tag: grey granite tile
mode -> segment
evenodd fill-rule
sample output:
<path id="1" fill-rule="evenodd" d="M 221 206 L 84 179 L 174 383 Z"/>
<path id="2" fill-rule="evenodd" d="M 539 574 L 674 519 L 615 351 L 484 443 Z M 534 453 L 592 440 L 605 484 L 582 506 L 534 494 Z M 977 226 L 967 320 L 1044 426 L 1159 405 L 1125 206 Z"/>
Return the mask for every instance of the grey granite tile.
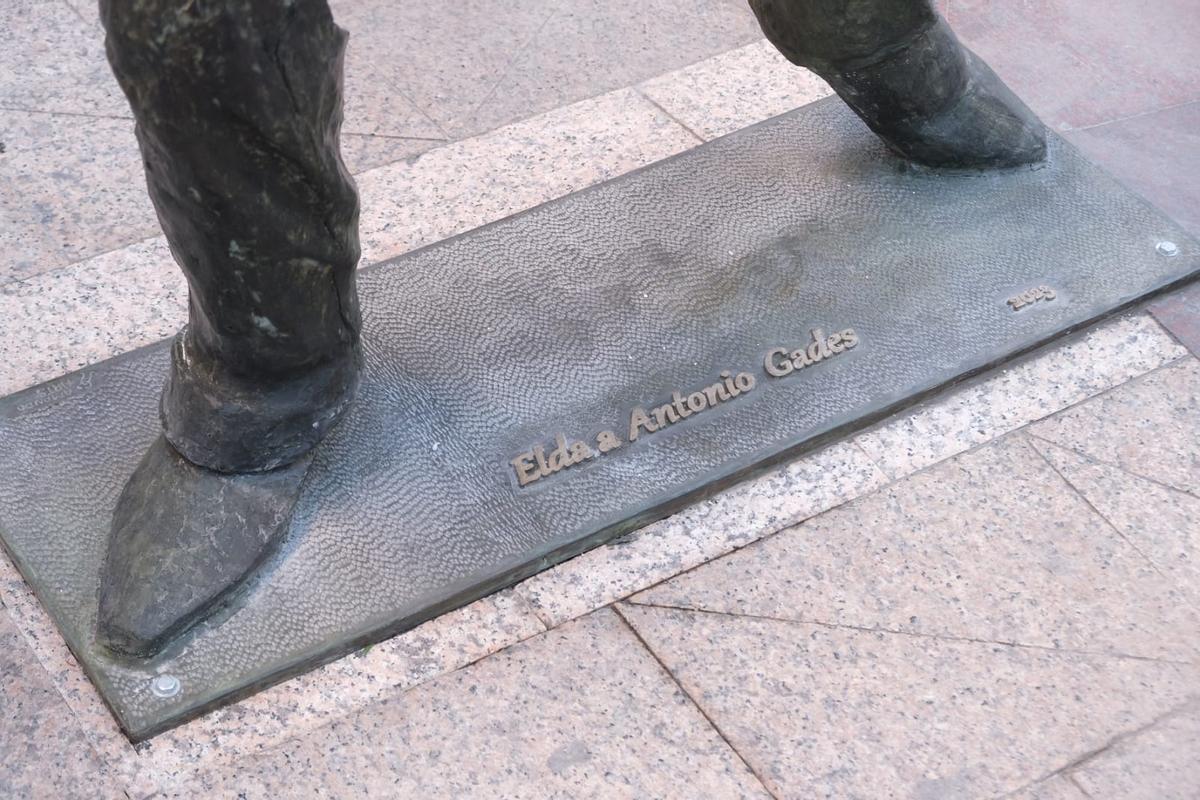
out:
<path id="1" fill-rule="evenodd" d="M 0 108 L 110 116 L 129 116 L 125 100 L 108 66 L 104 53 L 102 30 L 84 20 L 74 9 L 63 2 L 45 2 L 41 0 L 6 0 L 0 18 Z"/>
<path id="2" fill-rule="evenodd" d="M 859 437 L 862 445 L 891 477 L 900 477 L 1050 415 L 1188 354 L 1148 315 L 1141 313 L 1105 322 L 1078 336 L 1049 346 L 1026 358 L 1005 366 L 885 422 Z"/>
<path id="3" fill-rule="evenodd" d="M 352 24 L 364 27 L 351 29 L 344 65 L 344 133 L 351 134 L 400 137 L 446 138 L 446 132 L 407 96 L 393 63 L 400 51 L 393 51 L 390 58 L 384 57 L 379 48 L 370 46 L 376 39 L 401 33 L 385 29 L 371 30 L 369 20 L 352 17 Z"/>
<path id="4" fill-rule="evenodd" d="M 47 679 L 76 720 L 77 727 L 95 755 L 119 785 L 126 786 L 138 769 L 135 750 L 120 731 L 113 717 L 104 704 L 95 688 L 71 653 L 52 620 L 5 554 L 0 553 L 0 600 L 13 624 L 20 632 Z"/>
<path id="5" fill-rule="evenodd" d="M 54 272 L 43 273 L 26 280 L 0 286 L 0 395 L 8 394 L 104 359 L 171 336 L 186 322 L 187 287 L 184 277 L 175 264 L 164 239 L 158 236 Z"/>
<path id="6" fill-rule="evenodd" d="M 341 152 L 348 169 L 355 175 L 396 162 L 410 159 L 445 143 L 443 139 L 383 136 L 347 133 L 343 132 L 341 136 Z"/>
<path id="7" fill-rule="evenodd" d="M 606 611 L 538 637 L 415 690 L 393 696 L 348 719 L 290 741 L 273 752 L 241 762 L 229 770 L 205 776 L 199 784 L 168 795 L 262 798 L 327 794 L 341 797 L 504 798 L 593 797 L 767 797 L 752 775 L 612 612 Z"/>
<path id="8" fill-rule="evenodd" d="M 0 796 L 7 798 L 50 798 L 66 800 L 70 798 L 116 798 L 124 796 L 109 771 L 92 750 L 79 725 L 5 611 L 0 609 L 0 752 Z"/>
<path id="9" fill-rule="evenodd" d="M 792 65 L 768 42 L 762 40 L 645 82 L 638 87 L 645 95 L 702 138 L 710 140 L 830 95 L 832 91 L 826 83 L 812 72 Z"/>
<path id="10" fill-rule="evenodd" d="M 1074 449 L 1095 459 L 1188 492 L 1200 493 L 1200 361 L 1189 358 L 1032 426 L 1031 430 L 1035 435 L 1063 447 Z"/>
<path id="11" fill-rule="evenodd" d="M 1070 778 L 1058 774 L 1019 791 L 1014 794 L 1005 796 L 1005 800 L 1089 800 L 1088 796 L 1084 794 Z"/>
<path id="12" fill-rule="evenodd" d="M 84 22 L 98 29 L 102 29 L 99 17 L 99 0 L 63 0 L 67 5 L 71 7 Z"/>
<path id="13" fill-rule="evenodd" d="M 352 116 L 354 132 L 383 132 L 361 129 L 362 120 L 372 119 L 386 126 L 389 115 L 375 109 L 401 94 L 453 139 L 473 135 L 570 103 L 617 89 L 749 42 L 762 36 L 747 6 L 725 0 L 566 0 L 482 0 L 457 6 L 454 15 L 432 0 L 414 0 L 400 4 L 377 0 L 344 0 L 334 4 L 335 18 L 352 32 L 347 70 L 349 87 L 359 86 L 368 103 Z"/>
<path id="14" fill-rule="evenodd" d="M 517 55 L 561 3 L 542 0 L 476 0 L 456 5 L 453 13 L 447 13 L 445 4 L 436 0 L 406 0 L 403 4 L 384 0 L 359 0 L 334 3 L 335 20 L 351 32 L 347 61 L 348 87 L 356 90 L 352 109 L 347 130 L 359 133 L 394 132 L 397 124 L 386 108 L 401 99 L 439 129 L 459 139 L 466 130 L 474 131 L 468 123 Z M 406 123 L 412 120 L 406 113 L 401 120 Z M 519 116 L 531 116 L 536 110 Z"/>
<path id="15" fill-rule="evenodd" d="M 232 768 L 255 756 L 269 752 L 287 740 L 304 735 L 319 739 L 318 729 L 377 704 L 543 632 L 544 627 L 524 600 L 507 590 L 441 616 L 414 629 L 257 694 L 241 702 L 160 735 L 140 747 L 136 762 L 126 768 L 138 793 L 167 789 L 191 781 L 198 772 Z"/>
<path id="16" fill-rule="evenodd" d="M 59 635 L 53 623 L 8 559 L 0 555 L 0 598 L 77 721 L 92 749 L 131 797 L 140 798 L 187 783 L 202 772 L 222 769 L 267 751 L 286 740 L 345 717 L 384 698 L 460 668 L 545 630 L 530 607 L 511 591 L 498 593 L 432 620 L 412 630 L 297 677 L 165 733 L 133 749 Z"/>
<path id="17" fill-rule="evenodd" d="M 778 468 L 758 478 L 736 486 L 665 519 L 530 578 L 517 587 L 548 625 L 555 626 L 713 559 L 781 529 L 881 486 L 887 479 L 853 443 L 843 442 Z"/>
<path id="18" fill-rule="evenodd" d="M 1181 600 L 1177 582 L 1161 575 L 1150 562 L 1088 507 L 1023 438 L 1009 438 L 963 455 L 637 595 L 634 602 L 889 631 L 1155 658 L 1200 660 L 1200 611 Z"/>
<path id="19" fill-rule="evenodd" d="M 1093 460 L 1076 452 L 1033 439 L 1034 444 L 1061 475 L 1135 547 L 1172 581 L 1179 595 L 1200 609 L 1200 498 L 1133 475 L 1118 468 Z"/>
<path id="20" fill-rule="evenodd" d="M 1093 800 L 1195 800 L 1200 794 L 1200 705 L 1193 705 L 1137 734 L 1122 740 L 1072 772 L 1071 777 Z"/>
<path id="21" fill-rule="evenodd" d="M 760 39 L 762 33 L 748 5 L 712 0 L 563 0 L 546 6 L 555 9 L 516 56 L 510 68 L 497 81 L 483 103 L 470 115 L 447 128 L 453 133 L 475 133 L 578 100 L 630 85 Z"/>
<path id="22" fill-rule="evenodd" d="M 48 271 L 159 233 L 157 218 L 149 200 L 131 120 L 0 110 L 0 142 L 4 142 L 4 152 L 0 154 L 0 171 L 5 188 L 0 194 L 0 284 Z"/>
<path id="23" fill-rule="evenodd" d="M 142 165 L 131 120 L 90 118 L 66 115 L 0 110 L 0 141 L 5 145 L 0 162 L 9 190 L 0 195 L 0 284 L 53 270 L 158 234 L 161 230 L 147 193 Z M 342 134 L 342 151 L 349 169 L 355 173 L 410 158 L 443 143 L 434 130 L 431 137 L 421 138 Z"/>
<path id="24" fill-rule="evenodd" d="M 624 604 L 622 612 L 732 745 L 778 797 L 899 797 L 930 798 L 992 797 L 1019 789 L 1103 746 L 1114 737 L 1147 724 L 1200 690 L 1200 670 L 1195 666 L 883 633 Z"/>

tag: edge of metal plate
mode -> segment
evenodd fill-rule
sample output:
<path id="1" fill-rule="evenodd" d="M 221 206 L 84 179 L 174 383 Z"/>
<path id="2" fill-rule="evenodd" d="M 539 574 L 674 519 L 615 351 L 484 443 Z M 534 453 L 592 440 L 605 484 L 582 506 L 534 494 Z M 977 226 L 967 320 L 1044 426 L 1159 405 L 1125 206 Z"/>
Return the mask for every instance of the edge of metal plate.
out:
<path id="1" fill-rule="evenodd" d="M 802 108 L 615 179 L 362 271 L 368 369 L 361 394 L 348 418 L 319 449 L 286 544 L 235 603 L 145 665 L 116 662 L 94 648 L 95 592 L 111 511 L 122 483 L 158 430 L 156 401 L 167 358 L 166 342 L 149 346 L 0 400 L 0 539 L 128 735 L 137 741 L 503 588 L 786 460 L 874 422 L 945 388 L 1193 278 L 1200 269 L 1200 244 L 1054 136 L 1048 167 L 987 175 L 942 175 L 916 170 L 891 157 L 859 121 L 834 98 Z M 560 433 L 568 445 L 584 441 L 589 457 L 524 484 L 512 459 L 548 457 Z M 707 391 L 714 403 L 628 441 L 631 416 Z M 783 378 L 766 374 L 763 360 L 774 346 L 803 350 L 817 340 L 812 362 Z M 151 690 L 152 678 L 165 672 L 181 680 L 181 692 L 165 699 Z M 1154 250 L 1167 237 L 1181 249 L 1170 259 Z M 754 388 L 734 394 L 739 373 L 754 377 Z M 618 443 L 601 454 L 597 437 L 609 430 Z"/>

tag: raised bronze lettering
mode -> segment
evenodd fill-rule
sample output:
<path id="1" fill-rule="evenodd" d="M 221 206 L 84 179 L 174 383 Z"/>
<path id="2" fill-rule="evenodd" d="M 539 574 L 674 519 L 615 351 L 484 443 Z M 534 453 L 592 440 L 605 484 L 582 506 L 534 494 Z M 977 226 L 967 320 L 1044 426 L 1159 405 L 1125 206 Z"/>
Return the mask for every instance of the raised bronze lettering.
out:
<path id="1" fill-rule="evenodd" d="M 648 433 L 655 433 L 659 428 L 647 415 L 645 411 L 640 407 L 636 407 L 631 413 L 629 428 L 628 441 L 633 442 L 637 440 L 639 433 L 639 429 L 643 429 Z"/>
<path id="2" fill-rule="evenodd" d="M 822 328 L 814 328 L 810 330 L 811 341 L 806 345 L 790 351 L 785 347 L 776 347 L 768 351 L 763 361 L 764 371 L 772 377 L 782 377 L 832 358 L 853 348 L 860 342 L 855 330 L 848 328 L 827 337 Z"/>
<path id="3" fill-rule="evenodd" d="M 594 457 L 595 453 L 582 441 L 577 441 L 570 446 L 570 461 L 569 465 L 577 464 Z"/>
<path id="4" fill-rule="evenodd" d="M 1008 299 L 1005 303 L 1015 312 L 1040 301 L 1054 301 L 1057 297 L 1055 290 L 1048 286 L 1043 285 L 1025 291 L 1015 296 Z"/>
<path id="5" fill-rule="evenodd" d="M 706 386 L 686 392 L 678 389 L 671 391 L 670 401 L 654 407 L 649 412 L 642 406 L 634 407 L 630 413 L 627 438 L 624 442 L 610 429 L 596 434 L 594 447 L 582 441 L 572 441 L 563 433 L 556 434 L 551 445 L 539 443 L 510 460 L 510 464 L 521 487 L 622 447 L 625 442 L 637 442 L 642 435 L 657 433 L 694 415 L 714 409 L 755 389 L 758 380 L 752 372 L 723 370 L 716 381 Z M 827 360 L 855 347 L 860 342 L 857 333 L 849 328 L 829 336 L 819 327 L 810 330 L 810 342 L 794 350 L 781 346 L 770 349 L 763 358 L 763 370 L 771 377 L 785 377 L 803 368 Z"/>
<path id="6" fill-rule="evenodd" d="M 560 471 L 571 464 L 570 452 L 564 435 L 560 433 L 556 437 L 555 441 L 556 447 L 552 450 L 547 459 L 548 466 L 551 473 Z"/>
<path id="7" fill-rule="evenodd" d="M 665 404 L 654 409 L 652 413 L 659 428 L 678 422 L 681 417 L 676 411 L 673 405 L 669 404 Z"/>
<path id="8" fill-rule="evenodd" d="M 684 399 L 678 390 L 673 392 L 672 399 L 672 404 L 680 418 L 687 418 L 692 412 L 688 409 Z"/>
<path id="9" fill-rule="evenodd" d="M 794 370 L 794 366 L 787 358 L 788 350 L 782 347 L 778 347 L 768 351 L 764 360 L 764 368 L 767 373 L 774 377 L 783 377 L 789 374 Z M 775 361 L 778 356 L 783 356 L 783 360 Z"/>
<path id="10" fill-rule="evenodd" d="M 543 448 L 540 444 L 533 448 L 534 457 L 538 467 L 539 477 L 546 477 L 552 473 L 547 464 L 545 457 Z"/>
<path id="11" fill-rule="evenodd" d="M 511 463 L 516 473 L 519 486 L 523 487 L 534 481 L 538 480 L 540 476 L 537 473 L 536 466 L 533 462 L 533 457 L 531 452 L 525 452 L 513 459 Z"/>
<path id="12" fill-rule="evenodd" d="M 721 371 L 720 376 L 731 398 L 739 395 L 740 393 L 733 381 L 731 371 Z"/>
<path id="13" fill-rule="evenodd" d="M 597 436 L 597 447 L 602 454 L 607 453 L 612 450 L 620 447 L 621 443 L 616 434 L 608 430 L 600 432 Z"/>

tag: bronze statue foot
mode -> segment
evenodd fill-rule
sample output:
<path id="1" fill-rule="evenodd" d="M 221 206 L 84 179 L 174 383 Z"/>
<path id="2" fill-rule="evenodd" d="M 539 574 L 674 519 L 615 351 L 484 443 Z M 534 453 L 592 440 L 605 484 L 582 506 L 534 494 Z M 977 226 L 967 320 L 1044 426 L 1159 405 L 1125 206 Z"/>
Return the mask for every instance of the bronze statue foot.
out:
<path id="1" fill-rule="evenodd" d="M 1011 167 L 1041 162 L 1045 158 L 1046 142 L 1042 124 L 986 63 L 958 43 L 943 23 L 912 45 L 873 65 L 828 76 L 830 84 L 893 150 L 908 160 L 931 167 L 965 169 Z M 918 102 L 905 102 L 905 91 L 926 92 L 921 83 L 946 80 L 944 60 L 952 60 L 954 88 L 938 103 L 926 103 L 925 98 L 938 96 L 931 92 Z"/>
<path id="2" fill-rule="evenodd" d="M 223 605 L 274 550 L 286 532 L 311 456 L 278 470 L 252 474 L 223 474 L 195 466 L 178 454 L 161 436 L 150 448 L 125 487 L 115 511 L 99 598 L 98 642 L 118 654 L 142 658 L 153 656 L 172 640 Z"/>
<path id="3" fill-rule="evenodd" d="M 126 486 L 117 508 L 101 581 L 98 639 L 118 653 L 146 657 L 223 604 L 261 563 L 286 530 L 313 449 L 337 422 L 354 394 L 359 367 L 361 318 L 356 291 L 359 210 L 355 186 L 339 154 L 343 62 L 348 34 L 335 25 L 326 0 L 138 0 L 100 0 L 108 58 L 133 112 L 151 198 L 173 255 L 189 279 L 189 322 L 172 351 L 172 365 L 160 406 L 165 440 L 154 445 Z"/>
<path id="4" fill-rule="evenodd" d="M 981 169 L 1025 165 L 1043 161 L 1046 150 L 1044 126 L 983 61 L 962 45 L 928 0 L 750 0 L 768 38 L 789 60 L 816 71 L 894 152 L 913 162 L 936 168 Z"/>

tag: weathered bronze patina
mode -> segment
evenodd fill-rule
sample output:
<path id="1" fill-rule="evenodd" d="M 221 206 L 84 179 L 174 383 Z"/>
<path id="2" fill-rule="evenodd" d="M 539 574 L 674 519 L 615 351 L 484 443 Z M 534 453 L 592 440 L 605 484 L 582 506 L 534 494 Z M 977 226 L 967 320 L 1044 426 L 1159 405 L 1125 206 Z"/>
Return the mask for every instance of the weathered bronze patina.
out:
<path id="1" fill-rule="evenodd" d="M 347 35 L 334 24 L 325 0 L 100 1 L 110 63 L 133 110 L 150 194 L 174 256 L 189 280 L 189 324 L 176 340 L 160 407 L 165 440 L 155 444 L 129 480 L 116 511 L 100 597 L 98 638 L 117 652 L 146 657 L 225 599 L 262 560 L 287 528 L 312 447 L 337 423 L 354 393 L 360 367 L 360 317 L 355 283 L 358 207 L 354 185 L 339 155 L 339 132 L 342 116 L 342 60 Z"/>
<path id="2" fill-rule="evenodd" d="M 980 58 L 962 45 L 929 0 L 749 0 L 766 36 L 790 60 L 819 74 L 892 150 L 910 161 L 932 167 L 973 169 L 1017 166 L 1042 161 L 1047 150 L 1043 125 Z"/>

